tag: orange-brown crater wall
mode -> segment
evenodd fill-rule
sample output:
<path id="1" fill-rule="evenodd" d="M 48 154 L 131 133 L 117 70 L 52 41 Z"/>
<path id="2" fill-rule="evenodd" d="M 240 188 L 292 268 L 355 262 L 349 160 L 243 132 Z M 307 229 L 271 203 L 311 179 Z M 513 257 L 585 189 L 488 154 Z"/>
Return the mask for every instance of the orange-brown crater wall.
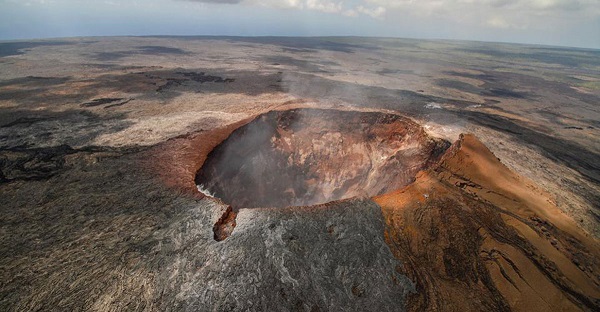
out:
<path id="1" fill-rule="evenodd" d="M 196 177 L 196 182 L 217 197 L 237 208 L 275 207 L 311 205 L 358 196 L 372 196 L 400 188 L 412 182 L 416 173 L 436 161 L 439 155 L 449 146 L 448 142 L 429 137 L 421 126 L 405 117 L 394 114 L 374 112 L 345 111 L 326 109 L 294 109 L 283 111 L 275 111 L 264 114 L 233 132 L 226 140 L 212 151 Z"/>

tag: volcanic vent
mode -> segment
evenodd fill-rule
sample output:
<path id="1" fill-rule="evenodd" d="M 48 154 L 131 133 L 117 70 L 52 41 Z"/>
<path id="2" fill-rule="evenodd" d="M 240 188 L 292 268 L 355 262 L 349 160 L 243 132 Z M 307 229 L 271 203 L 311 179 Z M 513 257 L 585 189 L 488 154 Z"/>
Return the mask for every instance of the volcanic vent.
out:
<path id="1" fill-rule="evenodd" d="M 211 152 L 196 176 L 196 182 L 201 189 L 211 193 L 236 209 L 243 208 L 299 206 L 312 205 L 357 196 L 374 196 L 402 187 L 412 182 L 417 172 L 435 162 L 450 143 L 429 137 L 419 125 L 405 117 L 389 113 L 349 111 L 304 108 L 284 111 L 273 111 L 259 116 L 249 123 L 239 128 Z"/>

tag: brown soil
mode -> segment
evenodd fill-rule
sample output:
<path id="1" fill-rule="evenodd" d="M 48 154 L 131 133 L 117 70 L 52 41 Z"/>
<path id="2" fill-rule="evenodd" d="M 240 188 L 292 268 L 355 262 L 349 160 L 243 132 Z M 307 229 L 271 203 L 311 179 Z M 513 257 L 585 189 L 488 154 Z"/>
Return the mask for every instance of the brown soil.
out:
<path id="1" fill-rule="evenodd" d="M 419 173 L 414 183 L 402 189 L 373 198 L 382 208 L 387 225 L 386 239 L 395 256 L 403 261 L 403 268 L 397 268 L 416 282 L 417 293 L 408 297 L 407 307 L 409 311 L 557 311 L 598 310 L 600 306 L 599 247 L 597 240 L 580 230 L 572 220 L 555 206 L 549 195 L 541 191 L 531 182 L 511 172 L 481 143 L 472 135 L 463 135 L 444 155 L 437 166 Z"/>

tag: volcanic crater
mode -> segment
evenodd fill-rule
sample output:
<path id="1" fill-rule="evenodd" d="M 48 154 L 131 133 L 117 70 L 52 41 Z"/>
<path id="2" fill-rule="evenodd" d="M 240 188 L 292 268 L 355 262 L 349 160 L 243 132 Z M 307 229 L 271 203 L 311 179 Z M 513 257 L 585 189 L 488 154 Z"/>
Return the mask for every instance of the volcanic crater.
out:
<path id="1" fill-rule="evenodd" d="M 228 204 L 236 211 L 241 208 L 308 206 L 355 197 L 369 197 L 385 193 L 406 186 L 412 182 L 417 172 L 435 163 L 441 155 L 451 144 L 447 141 L 430 137 L 419 124 L 401 115 L 382 112 L 349 111 L 329 109 L 298 108 L 281 111 L 272 111 L 258 116 L 250 122 L 232 132 L 227 139 L 213 149 L 198 172 L 195 180 L 201 192 L 208 193 Z"/>

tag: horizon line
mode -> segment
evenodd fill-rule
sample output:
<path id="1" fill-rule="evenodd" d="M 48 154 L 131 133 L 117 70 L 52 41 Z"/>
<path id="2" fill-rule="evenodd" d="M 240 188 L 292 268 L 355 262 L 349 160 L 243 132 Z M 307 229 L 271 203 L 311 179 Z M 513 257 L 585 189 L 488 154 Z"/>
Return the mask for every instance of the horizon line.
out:
<path id="1" fill-rule="evenodd" d="M 325 38 L 363 38 L 384 39 L 405 40 L 428 41 L 442 41 L 457 42 L 474 43 L 497 44 L 502 44 L 545 47 L 552 48 L 566 48 L 586 50 L 600 51 L 600 48 L 579 46 L 573 46 L 556 44 L 532 43 L 509 41 L 491 41 L 472 39 L 429 38 L 409 37 L 378 36 L 374 35 L 217 35 L 213 34 L 201 35 L 183 35 L 179 34 L 169 35 L 165 34 L 149 35 L 132 35 L 121 34 L 117 35 L 83 35 L 56 37 L 32 37 L 10 38 L 0 38 L 0 43 L 35 41 L 68 39 L 89 38 L 125 38 L 129 37 L 144 38 L 234 38 Z"/>

